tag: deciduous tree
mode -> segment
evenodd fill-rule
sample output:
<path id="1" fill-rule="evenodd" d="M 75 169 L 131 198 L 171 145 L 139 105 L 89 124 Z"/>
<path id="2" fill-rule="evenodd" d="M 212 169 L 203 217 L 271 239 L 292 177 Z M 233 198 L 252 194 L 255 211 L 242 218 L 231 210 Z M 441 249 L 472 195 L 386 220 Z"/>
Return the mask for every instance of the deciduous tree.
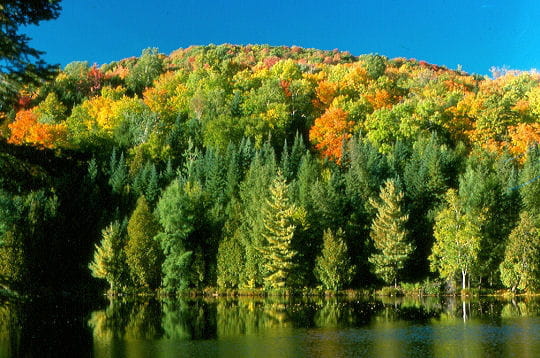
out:
<path id="1" fill-rule="evenodd" d="M 432 271 L 438 271 L 441 277 L 452 280 L 457 273 L 461 273 L 462 289 L 466 288 L 466 281 L 476 263 L 480 249 L 481 237 L 481 226 L 484 220 L 483 212 L 466 211 L 457 193 L 454 189 L 449 189 L 446 195 L 446 205 L 437 215 L 435 220 L 434 235 L 436 240 L 429 258 L 431 263 L 431 267 Z"/>
<path id="2" fill-rule="evenodd" d="M 159 287 L 161 276 L 162 253 L 158 243 L 154 238 L 158 231 L 159 225 L 150 210 L 146 200 L 143 196 L 138 199 L 136 207 L 128 223 L 127 229 L 128 233 L 128 241 L 125 248 L 126 254 L 126 259 L 133 281 L 138 285 L 144 288 L 155 289 Z"/>
<path id="3" fill-rule="evenodd" d="M 93 259 L 89 266 L 93 277 L 105 279 L 109 285 L 112 292 L 117 292 L 122 286 L 127 284 L 127 280 L 128 270 L 126 262 L 126 255 L 124 249 L 125 243 L 124 232 L 125 228 L 117 220 L 102 230 L 102 238 L 98 246 L 96 243 Z"/>
<path id="4" fill-rule="evenodd" d="M 512 231 L 509 237 L 505 252 L 505 256 L 503 261 L 500 265 L 501 279 L 504 285 L 514 291 L 517 289 L 529 291 L 533 291 L 540 286 L 540 230 L 535 226 L 534 217 L 529 213 L 525 211 L 520 214 L 520 220 L 518 224 Z"/>

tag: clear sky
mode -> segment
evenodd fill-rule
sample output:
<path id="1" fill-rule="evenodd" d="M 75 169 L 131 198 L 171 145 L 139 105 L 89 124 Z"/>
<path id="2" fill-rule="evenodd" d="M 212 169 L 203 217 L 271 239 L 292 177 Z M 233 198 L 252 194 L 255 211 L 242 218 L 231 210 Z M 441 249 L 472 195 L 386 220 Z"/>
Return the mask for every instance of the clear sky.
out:
<path id="1" fill-rule="evenodd" d="M 540 69 L 540 1 L 536 0 L 327 0 L 278 0 L 274 1 L 202 0 L 62 0 L 63 9 L 59 18 L 27 29 L 34 47 L 46 51 L 45 60 L 63 65 L 78 60 L 101 64 L 140 54 L 143 48 L 154 47 L 167 54 L 178 48 L 212 43 L 291 45 L 323 49 L 339 49 L 354 54 L 377 53 L 390 57 L 414 58 L 453 68 L 460 64 L 465 71 L 488 75 L 491 66 L 528 70 L 532 68 Z"/>

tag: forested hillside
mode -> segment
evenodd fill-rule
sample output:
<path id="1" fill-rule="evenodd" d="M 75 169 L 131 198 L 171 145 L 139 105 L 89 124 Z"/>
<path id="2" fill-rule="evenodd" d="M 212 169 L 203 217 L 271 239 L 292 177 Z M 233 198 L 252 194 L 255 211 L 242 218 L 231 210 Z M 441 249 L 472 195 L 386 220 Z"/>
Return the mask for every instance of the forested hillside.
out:
<path id="1" fill-rule="evenodd" d="M 161 289 L 167 292 L 204 287 L 280 289 L 314 287 L 335 290 L 415 282 L 449 282 L 448 287 L 507 287 L 513 290 L 537 291 L 540 281 L 540 77 L 539 73 L 495 70 L 491 79 L 410 59 L 391 59 L 378 55 L 353 56 L 346 52 L 257 45 L 211 45 L 177 50 L 166 57 L 155 49 L 144 50 L 141 56 L 99 66 L 77 61 L 60 70 L 54 80 L 25 88 L 12 111 L 1 113 L 3 142 L 0 154 L 0 273 L 4 285 L 21 290 L 56 289 L 97 283 L 90 275 L 105 281 L 113 291 Z"/>

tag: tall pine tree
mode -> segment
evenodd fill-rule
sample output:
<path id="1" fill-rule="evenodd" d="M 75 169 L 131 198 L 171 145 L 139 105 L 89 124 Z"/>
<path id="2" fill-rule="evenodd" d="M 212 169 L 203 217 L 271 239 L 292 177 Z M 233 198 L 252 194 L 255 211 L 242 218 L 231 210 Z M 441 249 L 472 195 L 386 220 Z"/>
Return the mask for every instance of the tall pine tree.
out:
<path id="1" fill-rule="evenodd" d="M 288 192 L 288 186 L 282 173 L 279 169 L 277 175 L 270 187 L 270 199 L 267 200 L 264 210 L 264 229 L 262 234 L 265 240 L 265 244 L 260 250 L 264 256 L 264 266 L 266 270 L 266 274 L 264 278 L 265 286 L 271 289 L 285 288 L 293 278 L 294 270 L 294 258 L 297 252 L 292 249 L 292 242 L 296 226 L 292 223 L 296 207 L 289 203 Z"/>
<path id="2" fill-rule="evenodd" d="M 316 260 L 315 275 L 324 288 L 330 290 L 340 290 L 347 286 L 351 281 L 355 271 L 355 266 L 351 264 L 347 246 L 343 238 L 343 231 L 339 228 L 335 234 L 329 229 L 324 232 L 323 239 L 323 248 L 321 254 Z"/>
<path id="3" fill-rule="evenodd" d="M 372 223 L 370 235 L 373 240 L 374 247 L 377 251 L 370 256 L 369 261 L 373 266 L 374 273 L 380 278 L 388 284 L 393 283 L 396 288 L 399 271 L 400 273 L 413 250 L 412 244 L 407 241 L 407 233 L 405 226 L 408 219 L 408 215 L 403 213 L 401 205 L 403 194 L 397 187 L 397 182 L 393 179 L 389 179 L 384 183 L 379 196 L 381 201 L 369 200 L 377 211 L 376 217 Z"/>

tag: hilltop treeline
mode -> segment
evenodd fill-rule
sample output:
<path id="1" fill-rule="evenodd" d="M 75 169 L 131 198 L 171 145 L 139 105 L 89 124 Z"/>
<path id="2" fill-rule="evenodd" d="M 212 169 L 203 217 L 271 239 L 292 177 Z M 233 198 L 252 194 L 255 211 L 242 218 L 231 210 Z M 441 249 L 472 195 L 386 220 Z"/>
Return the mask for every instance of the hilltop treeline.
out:
<path id="1" fill-rule="evenodd" d="M 436 279 L 461 286 L 508 287 L 514 290 L 536 290 L 540 281 L 539 199 L 540 195 L 540 124 L 540 76 L 531 72 L 504 71 L 487 78 L 418 61 L 372 55 L 353 56 L 347 52 L 264 46 L 211 45 L 178 50 L 166 56 L 153 49 L 144 50 L 140 56 L 100 66 L 77 61 L 68 65 L 53 80 L 20 92 L 17 106 L 3 116 L 2 134 L 11 146 L 25 146 L 58 159 L 31 164 L 12 153 L 3 153 L 2 165 L 18 176 L 2 174 L 0 270 L 5 282 L 17 288 L 62 282 L 64 276 L 80 279 L 87 272 L 106 280 L 113 290 L 161 288 L 168 291 L 215 286 L 223 288 L 279 288 L 320 287 L 332 290 Z"/>

